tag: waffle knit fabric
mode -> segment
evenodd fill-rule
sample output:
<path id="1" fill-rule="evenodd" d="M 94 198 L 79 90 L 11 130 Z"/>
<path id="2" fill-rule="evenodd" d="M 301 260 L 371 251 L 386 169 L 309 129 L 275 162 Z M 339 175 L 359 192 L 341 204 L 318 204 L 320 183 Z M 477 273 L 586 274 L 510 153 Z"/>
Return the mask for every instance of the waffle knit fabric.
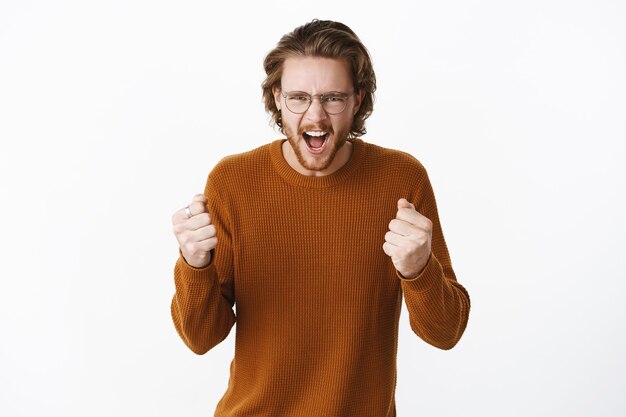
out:
<path id="1" fill-rule="evenodd" d="M 191 268 L 180 255 L 174 269 L 175 292 L 171 306 L 172 319 L 179 336 L 194 353 L 203 354 L 223 340 L 236 322 L 235 352 L 228 387 L 215 412 L 216 417 L 314 416 L 333 417 L 395 417 L 396 357 L 399 319 L 403 294 L 409 314 L 410 325 L 415 334 L 428 343 L 442 349 L 450 349 L 458 342 L 467 325 L 470 303 L 468 292 L 457 282 L 439 220 L 433 191 L 424 166 L 411 155 L 354 139 L 351 158 L 341 169 L 330 175 L 318 177 L 301 175 L 290 167 L 282 155 L 283 138 L 242 154 L 226 157 L 209 174 L 205 191 L 212 220 L 217 230 L 218 243 L 209 265 L 202 269 Z M 413 279 L 403 279 L 382 249 L 389 223 L 396 215 L 398 200 L 404 196 L 433 223 L 431 255 L 422 273 Z"/>

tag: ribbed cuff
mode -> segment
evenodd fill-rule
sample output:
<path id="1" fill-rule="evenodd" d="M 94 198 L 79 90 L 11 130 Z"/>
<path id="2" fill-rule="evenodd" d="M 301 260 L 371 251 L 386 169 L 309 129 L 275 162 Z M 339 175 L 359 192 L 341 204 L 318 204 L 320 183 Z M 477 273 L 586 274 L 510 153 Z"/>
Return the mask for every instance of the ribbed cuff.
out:
<path id="1" fill-rule="evenodd" d="M 432 252 L 428 261 L 428 262 L 420 274 L 413 278 L 404 278 L 396 269 L 396 275 L 401 279 L 403 286 L 408 286 L 415 291 L 420 292 L 426 291 L 435 283 L 443 278 L 443 270 L 441 265 Z"/>
<path id="2" fill-rule="evenodd" d="M 196 268 L 188 264 L 182 253 L 179 248 L 179 257 L 178 262 L 182 272 L 183 272 L 185 278 L 192 281 L 207 281 L 209 278 L 215 267 L 214 260 L 214 250 L 211 251 L 211 259 L 209 264 L 203 268 Z"/>

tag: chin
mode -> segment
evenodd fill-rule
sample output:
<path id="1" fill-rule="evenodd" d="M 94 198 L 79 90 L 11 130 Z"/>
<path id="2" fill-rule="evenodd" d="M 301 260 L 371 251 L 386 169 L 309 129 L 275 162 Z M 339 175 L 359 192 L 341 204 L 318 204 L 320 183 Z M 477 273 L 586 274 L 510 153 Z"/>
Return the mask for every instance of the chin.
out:
<path id="1" fill-rule="evenodd" d="M 314 124 L 304 124 L 292 130 L 289 126 L 285 126 L 284 132 L 294 152 L 300 166 L 307 170 L 317 172 L 323 171 L 330 167 L 335 158 L 337 153 L 347 141 L 349 134 L 347 130 L 341 129 L 337 131 L 333 129 L 332 125 Z"/>
<path id="2" fill-rule="evenodd" d="M 345 139 L 336 143 L 334 136 L 329 134 L 324 140 L 322 144 L 315 147 L 311 146 L 310 139 L 303 135 L 299 135 L 297 142 L 289 135 L 289 141 L 301 166 L 306 169 L 312 171 L 324 171 L 331 165 L 337 153 L 347 140 Z"/>

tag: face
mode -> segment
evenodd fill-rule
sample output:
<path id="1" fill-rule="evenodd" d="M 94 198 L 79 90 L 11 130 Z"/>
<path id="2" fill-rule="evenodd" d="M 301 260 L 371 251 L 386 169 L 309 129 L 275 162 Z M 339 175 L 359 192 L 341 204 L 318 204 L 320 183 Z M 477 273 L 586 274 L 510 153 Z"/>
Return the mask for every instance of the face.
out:
<path id="1" fill-rule="evenodd" d="M 274 95 L 277 107 L 281 109 L 283 128 L 295 155 L 298 164 L 313 176 L 327 170 L 346 141 L 348 137 L 353 118 L 358 110 L 363 94 L 350 96 L 347 100 L 346 108 L 340 114 L 327 114 L 320 103 L 319 97 L 315 97 L 307 111 L 301 114 L 294 113 L 288 109 L 282 94 L 296 91 L 307 93 L 312 96 L 332 92 L 353 93 L 354 89 L 348 62 L 344 60 L 318 57 L 291 57 L 284 62 L 281 83 L 282 89 L 274 89 Z M 289 162 L 289 155 L 284 156 Z"/>

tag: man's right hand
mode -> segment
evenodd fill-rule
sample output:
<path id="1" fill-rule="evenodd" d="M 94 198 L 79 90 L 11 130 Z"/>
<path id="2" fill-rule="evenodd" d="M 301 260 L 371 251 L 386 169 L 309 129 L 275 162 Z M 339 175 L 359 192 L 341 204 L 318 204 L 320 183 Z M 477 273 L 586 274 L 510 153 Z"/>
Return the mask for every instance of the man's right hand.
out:
<path id="1" fill-rule="evenodd" d="M 180 209 L 172 215 L 173 230 L 183 256 L 188 264 L 193 267 L 198 269 L 206 267 L 211 262 L 211 256 L 210 251 L 216 247 L 217 243 L 216 231 L 215 227 L 211 222 L 211 218 L 207 208 L 207 198 L 202 194 L 196 194 L 187 208 Z"/>

